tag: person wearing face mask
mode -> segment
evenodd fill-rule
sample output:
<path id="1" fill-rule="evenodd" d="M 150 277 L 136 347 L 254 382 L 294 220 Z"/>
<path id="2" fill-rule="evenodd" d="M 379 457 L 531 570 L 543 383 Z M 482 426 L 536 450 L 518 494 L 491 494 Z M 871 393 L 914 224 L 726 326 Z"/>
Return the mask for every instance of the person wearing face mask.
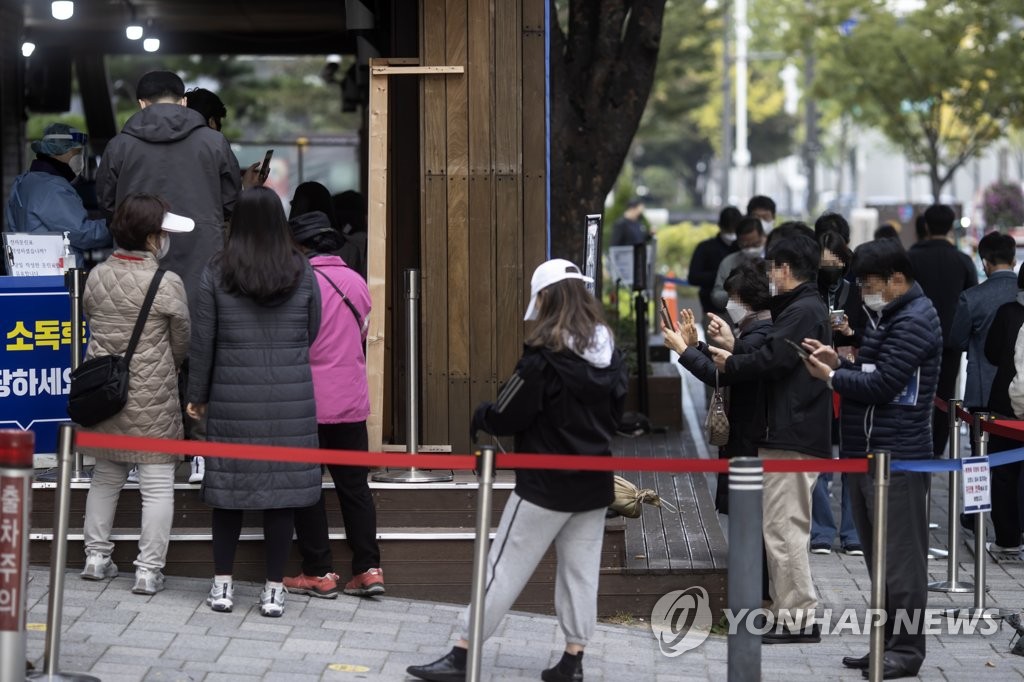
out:
<path id="1" fill-rule="evenodd" d="M 776 204 L 771 198 L 763 195 L 756 195 L 749 200 L 747 205 L 746 214 L 757 218 L 761 221 L 763 229 L 766 234 L 770 233 L 773 229 L 776 216 Z"/>
<path id="2" fill-rule="evenodd" d="M 725 314 L 724 308 L 714 305 L 710 299 L 719 266 L 725 257 L 738 250 L 736 228 L 743 216 L 736 207 L 728 206 L 721 211 L 718 221 L 719 234 L 698 244 L 691 259 L 688 277 L 690 284 L 700 287 L 698 293 L 702 310 L 706 317 L 709 313 Z"/>
<path id="3" fill-rule="evenodd" d="M 735 228 L 736 238 L 734 251 L 723 258 L 718 268 L 710 295 L 710 304 L 719 311 L 725 311 L 730 297 L 724 286 L 726 280 L 736 267 L 745 262 L 764 257 L 764 251 L 766 240 L 766 234 L 759 219 L 749 216 L 745 216 L 739 221 Z"/>
<path id="4" fill-rule="evenodd" d="M 768 249 L 770 306 L 773 325 L 763 344 L 753 352 L 735 353 L 714 346 L 711 351 L 722 377 L 731 382 L 759 380 L 763 386 L 765 425 L 757 441 L 759 456 L 772 459 L 803 460 L 831 459 L 831 394 L 827 387 L 800 370 L 801 358 L 790 345 L 809 337 L 830 346 L 832 337 L 827 311 L 817 291 L 816 280 L 822 250 L 807 225 L 788 222 L 774 231 Z M 764 476 L 763 525 L 771 598 L 771 629 L 761 638 L 764 644 L 820 643 L 820 626 L 814 621 L 817 602 L 807 550 L 810 535 L 812 489 L 818 476 L 814 473 L 769 473 Z"/>
<path id="5" fill-rule="evenodd" d="M 126 197 L 115 213 L 110 227 L 119 247 L 90 273 L 85 286 L 82 305 L 91 331 L 85 358 L 125 354 L 147 292 L 158 270 L 158 253 L 166 248 L 168 232 L 186 234 L 195 227 L 191 219 L 169 213 L 166 202 L 155 196 L 139 194 Z M 164 589 L 163 573 L 174 511 L 173 488 L 177 457 L 159 453 L 83 448 L 83 453 L 97 458 L 86 503 L 84 534 L 86 559 L 81 578 L 97 581 L 118 576 L 118 567 L 110 560 L 114 545 L 110 538 L 119 494 L 133 465 L 138 466 L 138 481 L 142 498 L 142 519 L 133 593 L 149 595 Z M 164 271 L 131 360 L 128 400 L 119 413 L 85 430 L 92 432 L 155 438 L 182 439 L 183 427 L 178 391 L 178 371 L 189 349 L 190 319 L 183 282 L 174 272 Z"/>
<path id="6" fill-rule="evenodd" d="M 809 374 L 842 395 L 840 458 L 865 458 L 870 451 L 887 450 L 895 460 L 924 460 L 932 458 L 931 415 L 939 379 L 943 340 L 939 314 L 914 277 L 914 270 L 906 252 L 894 240 L 881 240 L 860 245 L 854 254 L 853 271 L 861 287 L 864 303 L 872 312 L 856 361 L 849 361 L 820 339 L 804 339 L 804 348 L 812 353 L 804 363 Z M 884 679 L 916 676 L 925 657 L 925 634 L 921 628 L 893 628 L 898 614 L 920 623 L 928 593 L 928 519 L 925 501 L 928 473 L 895 471 L 890 474 L 886 550 L 886 624 Z M 850 474 L 851 507 L 860 537 L 873 537 L 873 478 L 867 474 Z M 868 671 L 868 655 L 842 658 L 843 666 Z M 866 566 L 872 570 L 872 546 L 864 546 Z"/>
<path id="7" fill-rule="evenodd" d="M 79 258 L 79 266 L 83 265 L 81 255 L 83 251 L 111 246 L 111 236 L 105 219 L 90 219 L 80 197 L 71 184 L 82 172 L 84 167 L 84 151 L 87 141 L 87 135 L 64 123 L 53 123 L 47 126 L 41 139 L 33 142 L 31 146 L 36 156 L 28 171 L 15 178 L 5 213 L 7 230 L 11 232 L 58 235 L 68 231 L 70 244 Z"/>
<path id="8" fill-rule="evenodd" d="M 727 314 L 739 331 L 734 337 L 729 330 L 729 325 L 717 316 L 712 316 L 712 328 L 728 333 L 717 335 L 714 341 L 736 353 L 755 351 L 763 344 L 771 328 L 770 298 L 768 294 L 768 283 L 764 261 L 758 259 L 740 264 L 725 282 L 730 297 L 726 307 Z M 757 457 L 756 442 L 763 428 L 763 409 L 758 379 L 736 382 L 726 375 L 719 375 L 719 385 L 730 386 L 727 404 L 730 428 L 729 440 L 719 451 L 719 458 Z M 679 353 L 679 363 L 708 386 L 715 387 L 717 371 L 707 345 L 698 339 L 696 324 L 691 310 L 683 309 L 679 331 L 663 328 L 664 344 Z M 728 514 L 728 476 L 724 473 L 718 475 L 715 503 L 717 512 Z"/>

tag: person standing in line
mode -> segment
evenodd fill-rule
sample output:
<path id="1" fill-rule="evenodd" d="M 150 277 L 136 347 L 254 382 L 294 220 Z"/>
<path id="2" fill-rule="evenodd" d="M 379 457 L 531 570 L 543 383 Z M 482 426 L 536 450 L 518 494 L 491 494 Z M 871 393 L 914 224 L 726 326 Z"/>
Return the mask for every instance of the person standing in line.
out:
<path id="1" fill-rule="evenodd" d="M 761 221 L 757 218 L 750 216 L 745 216 L 739 221 L 735 229 L 736 237 L 736 250 L 724 256 L 718 267 L 713 285 L 709 294 L 711 306 L 723 310 L 727 307 L 730 296 L 725 287 L 725 281 L 740 264 L 746 262 L 764 258 L 767 237 Z"/>
<path id="2" fill-rule="evenodd" d="M 242 193 L 237 202 L 223 251 L 209 263 L 202 275 L 193 316 L 187 412 L 194 419 L 207 418 L 208 440 L 241 445 L 256 444 L 317 448 L 317 416 L 309 353 L 320 326 L 319 290 L 307 259 L 294 245 L 279 198 L 271 189 L 255 188 Z M 214 611 L 229 612 L 233 607 L 233 564 L 245 510 L 262 510 L 265 543 L 266 581 L 260 600 L 260 615 L 279 618 L 284 610 L 284 572 L 294 528 L 294 509 L 314 505 L 321 496 L 322 479 L 319 465 L 209 457 L 200 495 L 211 508 L 215 574 L 207 603 Z"/>
<path id="3" fill-rule="evenodd" d="M 699 287 L 698 295 L 705 321 L 710 313 L 722 316 L 726 314 L 725 308 L 716 306 L 712 303 L 711 296 L 719 266 L 725 257 L 738 250 L 736 243 L 736 227 L 742 218 L 738 209 L 732 206 L 728 206 L 721 211 L 718 221 L 719 234 L 698 244 L 691 259 L 688 280 L 691 284 Z"/>
<path id="4" fill-rule="evenodd" d="M 85 359 L 125 354 L 157 268 L 159 255 L 166 249 L 169 231 L 180 235 L 194 228 L 193 221 L 167 212 L 167 204 L 155 196 L 141 194 L 125 197 L 110 225 L 119 248 L 103 263 L 95 267 L 86 281 L 82 304 L 91 330 Z M 82 448 L 82 453 L 97 458 L 87 497 L 84 525 L 85 565 L 80 577 L 89 581 L 116 577 L 119 570 L 110 558 L 115 545 L 110 540 L 116 507 L 130 467 L 137 464 L 142 506 L 142 519 L 133 593 L 151 595 L 164 589 L 164 569 L 174 511 L 173 486 L 177 456 L 158 453 Z M 160 282 L 130 363 L 128 402 L 119 413 L 85 430 L 99 433 L 177 439 L 184 435 L 177 385 L 177 373 L 189 349 L 190 321 L 184 287 L 178 275 L 167 271 Z"/>
<path id="5" fill-rule="evenodd" d="M 888 450 L 894 460 L 931 460 L 933 453 L 929 437 L 932 408 L 940 370 L 942 339 L 939 315 L 915 279 L 908 255 L 896 241 L 883 239 L 860 245 L 854 255 L 853 270 L 861 289 L 865 305 L 873 312 L 855 362 L 840 357 L 833 348 L 817 339 L 804 339 L 803 346 L 811 354 L 804 363 L 810 375 L 842 395 L 841 430 L 841 458 L 863 458 L 873 451 Z M 925 657 L 926 641 L 922 615 L 928 603 L 928 520 L 925 499 L 929 473 L 898 471 L 890 473 L 886 543 L 884 680 L 917 676 Z M 873 537 L 874 481 L 869 474 L 850 474 L 851 505 L 860 537 Z M 869 656 L 842 658 L 842 665 L 868 673 Z M 864 546 L 866 566 L 871 573 L 873 548 L 870 543 Z M 897 620 L 903 616 L 918 627 L 896 627 Z"/>
<path id="6" fill-rule="evenodd" d="M 611 246 L 628 246 L 647 243 L 651 237 L 643 220 L 644 204 L 640 198 L 632 198 L 628 203 L 623 215 L 614 223 L 612 233 Z"/>
<path id="7" fill-rule="evenodd" d="M 623 409 L 627 388 L 626 370 L 600 304 L 583 283 L 593 281 L 568 260 L 553 259 L 539 265 L 531 278 L 531 299 L 524 319 L 537 321 L 513 376 L 503 385 L 496 403 L 485 402 L 475 410 L 470 431 L 473 441 L 479 429 L 493 435 L 514 435 L 516 452 L 611 456 L 611 442 Z M 489 553 L 483 629 L 484 640 L 494 632 L 553 542 L 557 549 L 555 608 L 567 645 L 560 661 L 540 674 L 544 682 L 571 682 L 583 679 L 582 654 L 596 627 L 597 593 L 606 509 L 614 498 L 612 472 L 524 470 L 516 471 L 516 487 L 505 507 Z M 460 617 L 457 642 L 448 654 L 431 663 L 406 669 L 415 678 L 436 682 L 452 682 L 465 680 L 468 641 L 469 607 Z"/>
<path id="8" fill-rule="evenodd" d="M 949 240 L 955 219 L 955 212 L 949 206 L 937 204 L 928 208 L 923 215 L 928 234 L 928 238 L 913 245 L 907 252 L 914 274 L 914 278 L 928 298 L 932 301 L 941 322 L 944 344 L 937 396 L 944 400 L 953 399 L 962 353 L 958 345 L 950 342 L 950 335 L 960 296 L 966 290 L 979 284 L 976 268 L 971 258 L 957 249 Z M 934 457 L 941 457 L 945 451 L 948 439 L 949 422 L 947 413 L 935 407 L 933 413 L 932 428 Z"/>
<path id="9" fill-rule="evenodd" d="M 105 219 L 90 219 L 80 197 L 72 184 L 83 172 L 85 160 L 84 151 L 89 136 L 64 123 L 52 123 L 46 127 L 42 139 L 32 142 L 31 149 L 36 155 L 28 171 L 15 178 L 5 213 L 6 231 L 35 234 L 61 234 L 68 231 L 68 241 L 77 254 L 92 249 L 111 246 L 111 236 Z M 84 265 L 80 260 L 79 267 Z"/>
<path id="10" fill-rule="evenodd" d="M 767 254 L 773 326 L 765 342 L 753 353 L 734 354 L 712 346 L 716 366 L 730 382 L 759 379 L 764 387 L 766 427 L 758 443 L 760 458 L 800 460 L 831 458 L 831 392 L 801 370 L 801 357 L 791 345 L 809 337 L 830 345 L 832 335 L 826 307 L 817 292 L 817 277 L 822 250 L 809 228 L 801 223 L 787 223 L 774 230 Z M 813 487 L 818 476 L 813 473 L 778 473 L 764 476 L 763 517 L 766 556 L 769 572 L 772 614 L 775 626 L 761 638 L 764 644 L 820 643 L 820 627 L 814 621 L 817 602 L 808 557 Z M 709 326 L 712 337 L 719 333 L 716 323 Z"/>
<path id="11" fill-rule="evenodd" d="M 365 355 L 363 350 L 371 307 L 370 294 L 365 280 L 340 257 L 332 254 L 340 247 L 343 237 L 329 224 L 314 224 L 298 219 L 289 222 L 294 239 L 304 250 L 317 277 L 321 302 L 321 328 L 316 340 L 309 349 L 316 404 L 320 448 L 327 449 L 368 451 L 368 436 L 366 424 L 370 409 Z M 343 588 L 344 593 L 355 596 L 375 596 L 385 593 L 383 572 L 380 567 L 380 551 L 377 539 L 376 510 L 367 480 L 369 467 L 328 465 L 340 504 L 347 542 L 352 551 L 352 577 Z M 302 573 L 296 577 L 286 577 L 283 582 L 289 592 L 324 598 L 337 597 L 339 576 L 333 572 L 328 523 L 324 498 L 322 493 L 315 505 L 295 510 L 295 528 L 298 547 L 302 556 Z"/>
<path id="12" fill-rule="evenodd" d="M 776 204 L 770 197 L 763 195 L 756 195 L 748 201 L 746 209 L 746 215 L 758 218 L 762 223 L 763 230 L 765 234 L 770 233 L 774 226 L 774 222 L 776 217 Z"/>

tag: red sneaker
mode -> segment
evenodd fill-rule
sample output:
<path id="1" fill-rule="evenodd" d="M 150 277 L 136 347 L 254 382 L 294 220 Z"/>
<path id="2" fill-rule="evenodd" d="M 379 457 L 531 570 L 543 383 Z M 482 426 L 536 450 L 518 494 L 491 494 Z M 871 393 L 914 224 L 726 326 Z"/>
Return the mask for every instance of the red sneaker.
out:
<path id="1" fill-rule="evenodd" d="M 282 582 L 288 592 L 294 594 L 304 594 L 314 597 L 329 599 L 337 598 L 338 592 L 338 575 L 334 573 L 328 573 L 321 577 L 301 575 L 294 577 L 285 577 Z"/>
<path id="2" fill-rule="evenodd" d="M 365 572 L 355 576 L 346 584 L 343 591 L 346 595 L 361 596 L 374 596 L 384 594 L 385 590 L 382 570 L 379 568 L 371 568 Z"/>

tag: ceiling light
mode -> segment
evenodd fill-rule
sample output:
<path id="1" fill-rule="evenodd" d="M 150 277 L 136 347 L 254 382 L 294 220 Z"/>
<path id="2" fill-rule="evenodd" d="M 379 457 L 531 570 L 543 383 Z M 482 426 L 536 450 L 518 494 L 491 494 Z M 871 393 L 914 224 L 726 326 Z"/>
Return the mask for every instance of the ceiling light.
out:
<path id="1" fill-rule="evenodd" d="M 158 38 L 154 38 L 146 38 L 143 42 L 143 47 L 145 51 L 150 53 L 157 52 L 160 48 L 160 41 Z"/>
<path id="2" fill-rule="evenodd" d="M 126 26 L 125 30 L 127 39 L 135 41 L 140 39 L 143 37 L 144 31 L 143 26 L 133 23 Z"/>
<path id="3" fill-rule="evenodd" d="M 51 12 L 54 19 L 61 20 L 67 20 L 73 17 L 74 11 L 74 2 L 70 0 L 56 0 L 51 3 Z"/>
<path id="4" fill-rule="evenodd" d="M 34 43 L 29 41 L 25 41 L 22 45 L 21 50 L 23 57 L 27 58 L 32 55 L 36 47 Z"/>

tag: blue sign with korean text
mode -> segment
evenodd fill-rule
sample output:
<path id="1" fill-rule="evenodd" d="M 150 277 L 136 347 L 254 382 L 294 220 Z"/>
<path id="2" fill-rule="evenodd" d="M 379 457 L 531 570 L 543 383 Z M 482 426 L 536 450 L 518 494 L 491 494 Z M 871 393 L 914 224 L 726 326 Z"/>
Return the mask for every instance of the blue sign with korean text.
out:
<path id="1" fill-rule="evenodd" d="M 71 341 L 70 300 L 62 276 L 40 276 L 36 277 L 0 277 L 0 428 L 31 429 L 35 434 L 36 454 L 51 454 L 56 452 L 58 425 L 69 421 L 66 410 L 71 370 Z M 83 324 L 82 343 L 87 340 Z"/>

